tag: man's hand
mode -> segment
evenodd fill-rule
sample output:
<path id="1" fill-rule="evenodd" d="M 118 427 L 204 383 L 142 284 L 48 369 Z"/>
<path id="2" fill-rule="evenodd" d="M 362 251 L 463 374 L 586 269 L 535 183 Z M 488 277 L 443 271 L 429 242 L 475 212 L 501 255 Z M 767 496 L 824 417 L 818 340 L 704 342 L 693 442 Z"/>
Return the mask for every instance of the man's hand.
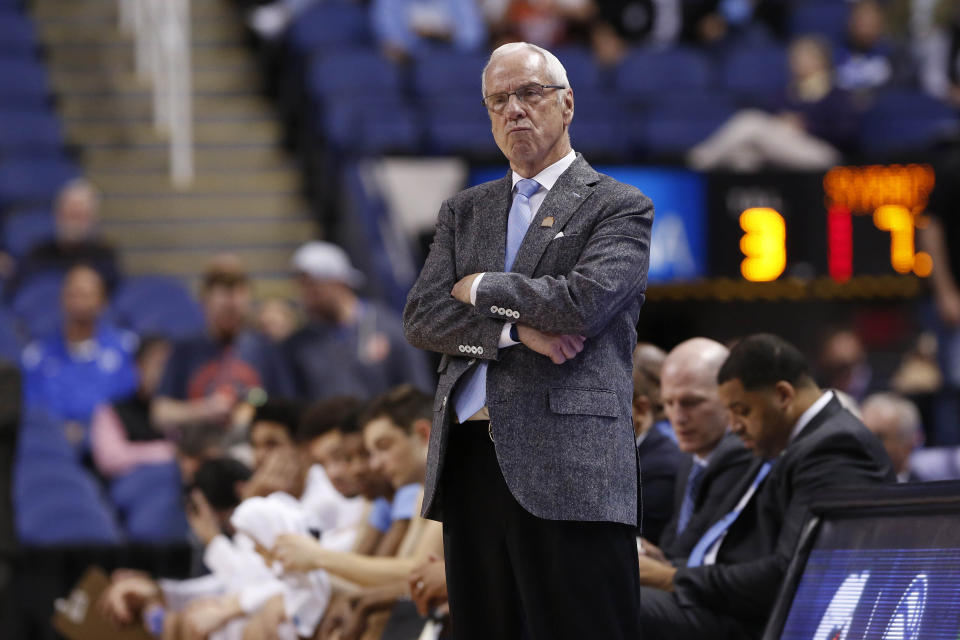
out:
<path id="1" fill-rule="evenodd" d="M 448 597 L 444 562 L 431 554 L 428 561 L 413 571 L 408 578 L 412 601 L 416 604 L 418 612 L 422 617 L 427 617 L 434 608 L 447 601 Z"/>
<path id="2" fill-rule="evenodd" d="M 656 561 L 669 565 L 670 563 L 661 549 L 644 538 L 640 538 L 640 552 L 645 556 Z"/>
<path id="3" fill-rule="evenodd" d="M 99 603 L 99 607 L 102 614 L 119 626 L 133 623 L 150 602 L 161 600 L 157 584 L 147 574 L 129 571 L 119 571 L 114 573 L 111 584 L 102 594 Z"/>
<path id="4" fill-rule="evenodd" d="M 214 512 L 211 506 L 202 492 L 198 489 L 193 489 L 189 495 L 186 513 L 187 519 L 192 531 L 204 546 L 209 545 L 212 540 L 222 532 Z"/>
<path id="5" fill-rule="evenodd" d="M 222 627 L 231 620 L 243 614 L 236 596 L 226 596 L 218 598 L 205 599 L 190 604 L 183 613 L 182 631 L 184 640 L 204 640 L 212 633 Z"/>
<path id="6" fill-rule="evenodd" d="M 640 582 L 641 586 L 647 586 L 670 592 L 674 591 L 674 585 L 673 580 L 677 570 L 676 568 L 645 556 L 641 555 L 639 558 L 639 566 Z"/>
<path id="7" fill-rule="evenodd" d="M 577 335 L 557 335 L 544 333 L 525 325 L 517 324 L 517 330 L 518 336 L 522 344 L 534 351 L 551 359 L 555 364 L 560 365 L 573 358 L 582 351 L 586 337 Z"/>
<path id="8" fill-rule="evenodd" d="M 465 277 L 456 283 L 451 291 L 451 296 L 463 303 L 467 304 L 471 304 L 471 299 L 470 295 L 472 286 L 475 279 L 481 274 L 475 273 Z"/>
<path id="9" fill-rule="evenodd" d="M 309 536 L 297 534 L 284 534 L 278 536 L 273 550 L 273 557 L 283 565 L 285 570 L 293 572 L 304 572 L 322 568 L 319 562 L 323 549 L 318 542 Z"/>
<path id="10" fill-rule="evenodd" d="M 280 626 L 286 618 L 283 596 L 278 594 L 266 602 L 257 613 L 250 617 L 243 633 L 242 640 L 278 640 L 279 636 L 278 631 Z"/>
<path id="11" fill-rule="evenodd" d="M 295 452 L 282 449 L 276 449 L 268 454 L 262 466 L 253 475 L 243 488 L 242 495 L 244 499 L 257 496 L 264 497 L 276 492 L 295 494 L 297 485 L 302 473 L 300 462 Z"/>

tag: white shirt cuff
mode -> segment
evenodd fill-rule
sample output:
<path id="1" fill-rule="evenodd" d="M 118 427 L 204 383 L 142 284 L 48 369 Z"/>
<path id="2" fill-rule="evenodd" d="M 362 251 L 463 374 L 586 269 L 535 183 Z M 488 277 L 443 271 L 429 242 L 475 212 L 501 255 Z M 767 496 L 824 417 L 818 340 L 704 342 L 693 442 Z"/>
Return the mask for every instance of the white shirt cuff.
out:
<path id="1" fill-rule="evenodd" d="M 511 329 L 514 325 L 514 323 L 505 323 L 501 332 L 498 344 L 498 348 L 510 347 L 520 343 L 512 339 L 510 335 Z"/>
<path id="2" fill-rule="evenodd" d="M 478 287 L 485 273 L 480 273 L 473 281 L 471 286 L 470 295 L 470 303 L 475 306 Z"/>

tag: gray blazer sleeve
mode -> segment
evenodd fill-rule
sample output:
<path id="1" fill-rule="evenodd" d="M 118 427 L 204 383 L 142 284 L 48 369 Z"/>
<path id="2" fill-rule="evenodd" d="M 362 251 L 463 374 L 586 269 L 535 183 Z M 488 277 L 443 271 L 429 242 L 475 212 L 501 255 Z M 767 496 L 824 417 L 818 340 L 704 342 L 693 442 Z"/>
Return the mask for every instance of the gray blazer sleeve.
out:
<path id="1" fill-rule="evenodd" d="M 458 280 L 455 258 L 454 213 L 448 201 L 441 206 L 435 234 L 427 259 L 419 277 L 409 293 L 403 315 L 403 328 L 407 342 L 421 349 L 462 357 L 465 353 L 459 347 L 465 344 L 481 347 L 482 351 L 471 355 L 483 359 L 496 359 L 499 339 L 504 323 L 502 319 L 487 318 L 476 313 L 473 306 L 459 301 L 451 296 L 450 292 Z"/>
<path id="2" fill-rule="evenodd" d="M 476 311 L 492 319 L 498 316 L 490 307 L 507 307 L 520 312 L 517 322 L 545 332 L 557 334 L 576 334 L 592 337 L 600 333 L 619 310 L 646 291 L 653 209 L 652 201 L 633 188 L 624 192 L 609 205 L 610 213 L 599 221 L 592 230 L 572 271 L 566 276 L 542 276 L 533 278 L 519 273 L 486 273 L 477 288 Z M 610 197 L 599 191 L 594 197 Z"/>

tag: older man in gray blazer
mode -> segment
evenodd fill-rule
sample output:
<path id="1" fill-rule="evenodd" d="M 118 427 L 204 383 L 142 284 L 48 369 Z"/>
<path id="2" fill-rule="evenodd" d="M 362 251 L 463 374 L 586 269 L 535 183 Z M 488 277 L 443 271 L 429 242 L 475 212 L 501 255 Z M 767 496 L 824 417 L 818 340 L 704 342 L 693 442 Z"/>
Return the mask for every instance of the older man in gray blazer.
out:
<path id="1" fill-rule="evenodd" d="M 409 296 L 404 314 L 405 335 L 413 345 L 442 354 L 423 504 L 424 516 L 442 520 L 454 638 L 463 639 L 637 638 L 639 633 L 637 555 L 633 529 L 637 520 L 637 466 L 632 419 L 632 353 L 646 284 L 653 205 L 640 191 L 596 172 L 570 146 L 569 129 L 574 113 L 574 97 L 562 65 L 551 53 L 527 43 L 512 43 L 494 51 L 482 76 L 482 93 L 497 144 L 510 163 L 511 171 L 503 178 L 464 191 L 443 203 L 426 265 Z"/>

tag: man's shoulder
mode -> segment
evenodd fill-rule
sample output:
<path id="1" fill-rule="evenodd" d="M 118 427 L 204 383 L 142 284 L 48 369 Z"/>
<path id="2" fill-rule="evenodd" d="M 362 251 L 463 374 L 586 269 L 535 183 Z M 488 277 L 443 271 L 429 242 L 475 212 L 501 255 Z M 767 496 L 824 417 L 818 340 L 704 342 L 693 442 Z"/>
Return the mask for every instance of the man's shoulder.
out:
<path id="1" fill-rule="evenodd" d="M 507 189 L 510 183 L 509 175 L 500 178 L 475 185 L 467 188 L 450 197 L 446 202 L 455 209 L 459 207 L 486 200 L 492 197 L 499 192 Z"/>
<path id="2" fill-rule="evenodd" d="M 747 466 L 753 459 L 753 455 L 743 444 L 740 438 L 732 433 L 727 433 L 721 440 L 716 449 L 710 458 L 709 467 L 719 472 L 727 471 Z"/>

